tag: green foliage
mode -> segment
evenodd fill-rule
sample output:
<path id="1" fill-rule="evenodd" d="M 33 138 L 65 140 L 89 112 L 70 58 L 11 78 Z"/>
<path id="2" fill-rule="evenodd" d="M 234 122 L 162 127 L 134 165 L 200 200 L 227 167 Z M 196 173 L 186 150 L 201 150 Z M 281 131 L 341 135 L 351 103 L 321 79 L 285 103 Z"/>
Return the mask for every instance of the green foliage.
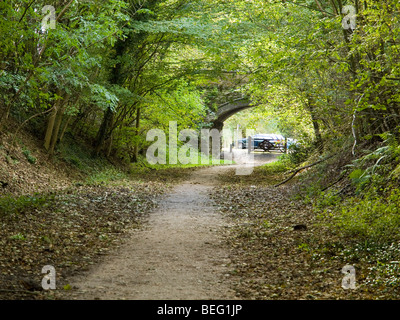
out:
<path id="1" fill-rule="evenodd" d="M 277 161 L 270 162 L 264 165 L 255 167 L 253 173 L 249 179 L 243 179 L 243 181 L 249 180 L 246 182 L 252 184 L 253 182 L 263 184 L 274 184 L 280 182 L 284 179 L 284 174 L 288 171 L 294 168 L 294 165 L 290 161 L 285 154 L 279 156 Z M 238 176 L 238 179 L 241 181 L 240 176 Z"/>
<path id="2" fill-rule="evenodd" d="M 361 169 L 355 169 L 349 174 L 349 178 L 350 178 L 353 184 L 357 186 L 357 191 L 359 191 L 363 189 L 370 181 L 372 177 L 372 176 L 366 173 L 368 172 Z"/>
<path id="3" fill-rule="evenodd" d="M 298 165 L 306 161 L 310 154 L 312 150 L 312 147 L 304 144 L 293 144 L 289 146 L 287 156 L 288 158 L 293 164 Z"/>
<path id="4" fill-rule="evenodd" d="M 119 100 L 117 96 L 111 92 L 109 91 L 104 87 L 98 84 L 93 84 L 90 89 L 91 91 L 91 101 L 104 110 L 108 108 L 115 110 L 118 104 Z"/>
<path id="5" fill-rule="evenodd" d="M 23 234 L 19 233 L 17 234 L 16 234 L 12 236 L 10 236 L 10 239 L 15 240 L 26 240 L 25 236 Z"/>
<path id="6" fill-rule="evenodd" d="M 317 196 L 315 196 L 316 199 L 313 204 L 313 207 L 319 211 L 324 209 L 329 208 L 336 206 L 340 204 L 342 199 L 341 198 L 337 193 L 336 191 L 328 190 L 327 191 L 323 191 L 319 192 Z"/>
<path id="7" fill-rule="evenodd" d="M 346 201 L 346 206 L 342 206 L 340 214 L 335 217 L 335 223 L 340 230 L 342 232 L 349 236 L 356 236 L 360 240 L 370 240 L 384 243 L 398 239 L 400 228 L 400 190 L 394 189 L 386 197 L 382 197 L 376 189 L 370 192 L 361 199 L 357 198 L 352 198 Z"/>
<path id="8" fill-rule="evenodd" d="M 113 182 L 128 179 L 128 177 L 125 173 L 118 169 L 113 167 L 107 167 L 102 170 L 96 171 L 86 178 L 86 184 L 91 185 L 106 185 Z"/>
<path id="9" fill-rule="evenodd" d="M 78 158 L 72 155 L 73 156 L 70 156 L 64 159 L 67 161 L 67 162 L 80 169 L 83 169 L 82 163 L 80 158 Z"/>
<path id="10" fill-rule="evenodd" d="M 276 173 L 282 173 L 287 171 L 293 168 L 294 166 L 287 154 L 283 154 L 279 156 L 277 161 L 270 162 L 266 164 L 261 167 L 262 169 L 263 170 Z"/>
<path id="11" fill-rule="evenodd" d="M 72 286 L 69 284 L 67 284 L 63 286 L 63 289 L 67 291 L 72 290 Z"/>
<path id="12" fill-rule="evenodd" d="M 0 215 L 7 215 L 12 216 L 24 213 L 41 207 L 46 205 L 50 205 L 55 196 L 51 195 L 41 195 L 37 194 L 32 196 L 25 196 L 15 197 L 11 195 L 7 196 L 0 197 Z"/>
<path id="13" fill-rule="evenodd" d="M 358 194 L 370 186 L 381 187 L 398 180 L 398 165 L 400 161 L 400 145 L 395 135 L 388 132 L 386 132 L 378 136 L 384 141 L 374 150 L 364 150 L 364 155 L 355 160 L 350 164 L 345 167 L 352 170 L 349 174 L 349 177 L 355 187 Z"/>
<path id="14" fill-rule="evenodd" d="M 118 25 L 128 17 L 121 12 L 126 6 L 125 1 L 104 1 L 101 6 L 94 5 L 96 0 L 79 3 L 72 3 L 65 12 L 63 19 L 57 21 L 55 29 L 38 32 L 43 17 L 41 11 L 42 7 L 48 3 L 41 1 L 24 1 L 3 2 L 1 11 L 8 19 L 2 19 L 2 29 L 0 61 L 2 71 L 0 75 L 0 83 L 7 84 L 12 82 L 14 87 L 13 91 L 6 89 L 10 86 L 1 86 L 1 92 L 4 97 L 5 104 L 9 107 L 35 108 L 35 106 L 48 107 L 49 99 L 55 92 L 48 87 L 60 87 L 70 94 L 81 90 L 89 84 L 88 77 L 89 71 L 95 67 L 99 67 L 102 59 L 100 50 L 107 42 L 112 45 L 121 34 Z M 57 12 L 61 12 L 61 4 L 54 4 Z M 9 104 L 14 104 L 19 95 L 20 102 L 15 106 Z"/>
<path id="15" fill-rule="evenodd" d="M 197 154 L 191 155 L 188 152 L 187 155 L 191 161 L 187 164 L 183 164 L 179 162 L 179 160 L 177 164 L 171 164 L 169 160 L 169 149 L 167 145 L 166 152 L 166 164 L 149 164 L 144 156 L 139 156 L 138 162 L 130 164 L 133 170 L 139 170 L 143 169 L 148 170 L 148 169 L 153 170 L 161 170 L 171 168 L 189 168 L 203 166 L 208 166 L 214 164 L 232 164 L 232 161 L 227 159 L 217 159 L 213 158 L 211 154 L 208 156 L 201 152 L 197 152 Z"/>
<path id="16" fill-rule="evenodd" d="M 395 133 L 400 98 L 398 86 L 400 63 L 398 52 L 399 27 L 398 2 L 391 0 L 381 3 L 368 0 L 358 7 L 357 28 L 352 32 L 344 30 L 341 23 L 343 16 L 338 10 L 342 5 L 341 1 L 316 1 L 300 0 L 295 2 L 273 1 L 193 1 L 186 3 L 170 0 L 137 2 L 119 0 L 72 2 L 59 18 L 55 29 L 40 30 L 44 1 L 21 0 L 1 3 L 0 10 L 5 18 L 0 21 L 0 92 L 3 99 L 0 106 L 2 116 L 10 113 L 21 121 L 56 106 L 61 101 L 62 123 L 76 137 L 82 137 L 99 152 L 107 153 L 129 162 L 136 158 L 138 150 L 144 152 L 148 145 L 145 140 L 147 131 L 154 128 L 167 129 L 169 121 L 178 121 L 178 130 L 190 128 L 197 130 L 205 125 L 204 120 L 206 113 L 215 113 L 218 104 L 239 96 L 248 96 L 257 106 L 229 120 L 226 127 L 238 126 L 282 133 L 302 142 L 288 155 L 292 163 L 300 165 L 311 153 L 313 142 L 326 141 L 325 150 L 351 136 L 365 142 L 364 137 L 375 137 L 385 131 Z M 350 178 L 360 192 L 384 173 L 392 171 L 392 178 L 399 177 L 400 167 L 394 170 L 388 165 L 396 151 L 391 147 L 384 146 L 363 157 L 364 164 L 354 164 Z M 72 164 L 80 168 L 89 168 L 78 154 L 64 157 Z M 49 112 L 35 119 L 38 128 L 46 125 Z M 63 9 L 63 4 L 57 0 L 54 4 L 58 15 Z M 104 110 L 112 111 L 112 116 L 106 117 Z M 28 161 L 36 161 L 29 154 Z"/>
<path id="17" fill-rule="evenodd" d="M 310 251 L 310 248 L 308 244 L 306 243 L 300 243 L 302 244 L 298 245 L 298 248 L 303 251 L 308 252 Z"/>
<path id="18" fill-rule="evenodd" d="M 145 122 L 143 125 L 144 130 L 154 128 L 154 124 L 157 123 L 157 128 L 165 130 L 168 133 L 169 121 L 178 121 L 178 132 L 183 129 L 193 128 L 196 129 L 200 119 L 205 116 L 205 107 L 201 96 L 201 92 L 194 86 L 188 84 L 181 80 L 175 83 L 175 87 L 161 90 L 151 95 L 148 99 L 149 106 L 144 111 Z"/>
<path id="19" fill-rule="evenodd" d="M 125 178 L 125 174 L 114 166 L 103 157 L 92 157 L 91 150 L 84 145 L 76 143 L 69 135 L 65 137 L 65 142 L 58 147 L 59 158 L 80 170 L 86 177 L 86 182 L 91 185 L 105 184 L 112 181 Z"/>
<path id="20" fill-rule="evenodd" d="M 37 159 L 33 156 L 32 156 L 31 152 L 27 149 L 24 149 L 22 152 L 28 161 L 29 163 L 34 164 L 36 163 Z"/>
<path id="21" fill-rule="evenodd" d="M 257 133 L 261 133 L 282 134 L 278 128 L 278 124 L 279 120 L 273 115 L 267 114 L 264 109 L 269 107 L 253 107 L 255 108 L 248 109 L 238 113 L 229 118 L 224 124 L 224 128 L 232 130 L 236 130 L 238 126 L 243 131 L 249 129 L 253 129 Z"/>
<path id="22" fill-rule="evenodd" d="M 374 151 L 366 150 L 363 156 L 355 160 L 351 164 L 346 166 L 347 176 L 355 191 L 353 195 L 345 198 L 335 189 L 321 193 L 317 187 L 312 200 L 315 210 L 321 214 L 321 218 L 334 227 L 344 238 L 353 239 L 355 243 L 376 243 L 383 245 L 399 240 L 400 222 L 400 192 L 398 188 L 398 179 L 396 172 L 399 161 L 399 144 L 397 138 L 388 132 L 380 136 L 385 140 L 377 146 Z"/>

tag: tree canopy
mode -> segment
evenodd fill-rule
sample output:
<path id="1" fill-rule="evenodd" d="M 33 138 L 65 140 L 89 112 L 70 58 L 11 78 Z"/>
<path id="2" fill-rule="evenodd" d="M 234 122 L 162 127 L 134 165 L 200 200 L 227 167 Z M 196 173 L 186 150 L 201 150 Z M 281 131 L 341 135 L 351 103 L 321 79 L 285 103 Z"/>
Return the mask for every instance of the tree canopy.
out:
<path id="1" fill-rule="evenodd" d="M 221 1 L 211 0 L 185 1 L 174 0 L 158 1 L 133 0 L 43 1 L 20 0 L 1 2 L 0 79 L 2 124 L 11 116 L 24 124 L 32 119 L 38 134 L 43 136 L 45 148 L 52 154 L 65 132 L 82 137 L 93 144 L 95 154 L 113 154 L 129 161 L 136 161 L 140 151 L 146 149 L 145 132 L 154 127 L 166 128 L 169 121 L 177 121 L 180 128 L 200 129 L 205 126 L 205 115 L 216 111 L 220 104 L 239 97 L 249 97 L 257 107 L 246 112 L 255 121 L 271 121 L 271 127 L 284 134 L 311 141 L 323 151 L 325 142 L 355 140 L 355 144 L 388 131 L 396 132 L 398 123 L 399 39 L 399 4 L 395 1 L 300 0 L 296 1 Z"/>

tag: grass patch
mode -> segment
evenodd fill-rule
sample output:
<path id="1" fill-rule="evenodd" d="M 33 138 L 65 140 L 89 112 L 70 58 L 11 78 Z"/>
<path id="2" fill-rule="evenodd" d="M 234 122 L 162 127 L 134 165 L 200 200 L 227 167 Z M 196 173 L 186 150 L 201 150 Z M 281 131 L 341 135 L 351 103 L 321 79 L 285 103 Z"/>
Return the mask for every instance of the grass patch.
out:
<path id="1" fill-rule="evenodd" d="M 333 221 L 335 225 L 345 236 L 352 237 L 356 236 L 361 241 L 371 241 L 387 243 L 388 242 L 400 240 L 400 190 L 394 189 L 385 197 L 374 192 L 368 192 L 363 198 L 353 197 L 347 200 L 340 206 L 338 212 L 334 217 Z"/>
<path id="2" fill-rule="evenodd" d="M 197 159 L 191 159 L 195 163 L 183 164 L 168 164 L 168 157 L 167 164 L 150 164 L 147 160 L 145 156 L 139 156 L 138 161 L 134 163 L 126 164 L 121 164 L 118 167 L 113 165 L 106 159 L 102 157 L 93 157 L 90 152 L 90 148 L 86 148 L 70 138 L 66 136 L 65 140 L 58 148 L 59 158 L 80 170 L 85 177 L 83 183 L 89 185 L 123 184 L 130 180 L 144 182 L 148 181 L 175 182 L 181 181 L 189 176 L 189 175 L 195 168 L 213 165 L 213 160 L 211 156 L 209 158 L 200 152 Z M 231 164 L 232 161 L 221 159 L 214 159 L 218 165 L 227 164 Z"/>
<path id="3" fill-rule="evenodd" d="M 231 173 L 220 176 L 219 179 L 224 183 L 236 183 L 244 185 L 256 185 L 267 186 L 275 184 L 285 179 L 285 173 L 289 170 L 293 168 L 293 165 L 284 154 L 280 154 L 275 161 L 270 162 L 261 166 L 254 167 L 253 172 L 249 175 L 236 175 L 233 169 Z"/>
<path id="4" fill-rule="evenodd" d="M 129 179 L 129 176 L 124 172 L 114 167 L 110 166 L 107 167 L 102 170 L 98 171 L 97 171 L 90 175 L 86 178 L 85 183 L 89 185 L 94 185 L 109 184 L 115 182 Z"/>
<path id="5" fill-rule="evenodd" d="M 206 166 L 217 165 L 222 165 L 233 164 L 234 162 L 230 160 L 224 159 L 219 159 L 213 158 L 211 154 L 208 156 L 204 154 L 199 152 L 198 154 L 190 159 L 189 163 L 185 164 L 180 162 L 178 158 L 177 164 L 171 164 L 167 155 L 166 160 L 166 164 L 162 164 L 158 163 L 154 164 L 150 164 L 147 159 L 143 156 L 139 156 L 138 162 L 131 164 L 132 169 L 138 169 L 140 170 L 144 168 L 155 170 L 162 170 L 172 168 L 190 168 Z"/>
<path id="6" fill-rule="evenodd" d="M 283 173 L 294 168 L 295 165 L 293 164 L 286 154 L 282 154 L 278 157 L 277 161 L 271 162 L 268 163 L 258 168 L 256 168 L 260 171 L 265 171 L 266 174 L 270 174 L 268 173 L 274 174 L 279 173 Z"/>

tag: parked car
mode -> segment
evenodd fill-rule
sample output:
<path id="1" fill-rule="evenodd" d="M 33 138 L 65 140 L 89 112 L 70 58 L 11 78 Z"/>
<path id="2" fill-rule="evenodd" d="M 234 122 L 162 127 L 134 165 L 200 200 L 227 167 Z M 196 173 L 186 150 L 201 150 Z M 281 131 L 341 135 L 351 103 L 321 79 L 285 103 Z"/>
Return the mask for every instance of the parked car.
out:
<path id="1" fill-rule="evenodd" d="M 254 149 L 261 149 L 265 151 L 268 150 L 279 150 L 283 152 L 284 152 L 284 147 L 285 139 L 282 135 L 272 134 L 257 134 L 253 136 L 252 137 L 254 145 Z M 248 148 L 247 143 L 248 145 L 248 138 L 238 139 L 239 148 L 240 146 L 243 150 Z"/>

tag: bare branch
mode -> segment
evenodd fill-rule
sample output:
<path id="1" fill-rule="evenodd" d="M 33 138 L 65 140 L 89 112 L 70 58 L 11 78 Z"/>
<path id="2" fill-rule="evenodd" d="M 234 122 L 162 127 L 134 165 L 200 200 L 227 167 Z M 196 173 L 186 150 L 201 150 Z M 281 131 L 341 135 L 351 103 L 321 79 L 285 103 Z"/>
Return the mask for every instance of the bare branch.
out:
<path id="1" fill-rule="evenodd" d="M 279 183 L 273 186 L 276 187 L 277 187 L 283 184 L 284 184 L 289 181 L 299 172 L 304 169 L 306 169 L 316 165 L 329 159 L 336 155 L 337 154 L 332 154 L 334 155 L 331 155 L 315 162 L 313 163 L 299 168 L 291 171 L 288 173 L 293 173 L 290 177 Z"/>

